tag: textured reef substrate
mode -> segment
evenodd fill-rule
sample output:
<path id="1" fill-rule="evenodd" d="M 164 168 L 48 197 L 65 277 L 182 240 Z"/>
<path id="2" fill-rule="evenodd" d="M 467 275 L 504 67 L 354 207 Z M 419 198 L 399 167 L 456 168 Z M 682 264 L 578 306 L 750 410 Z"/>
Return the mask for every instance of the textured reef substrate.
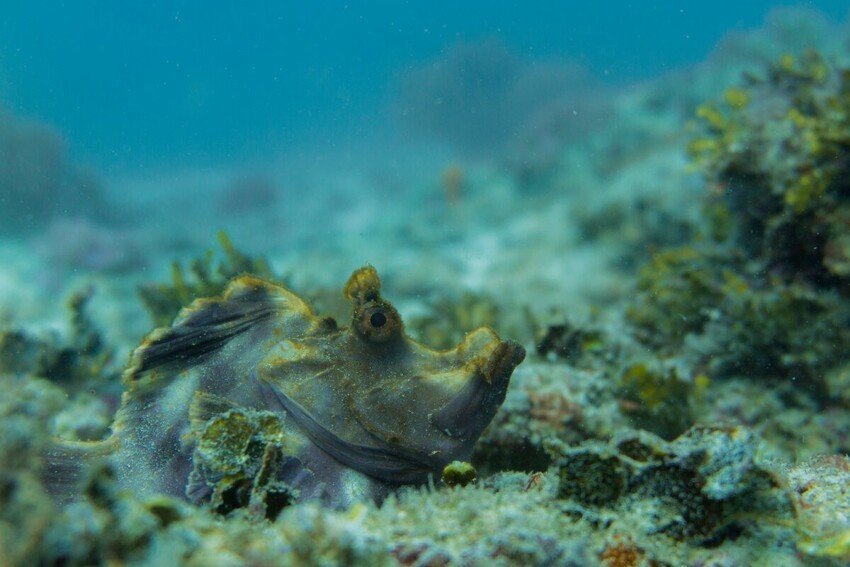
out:
<path id="1" fill-rule="evenodd" d="M 777 12 L 765 29 L 729 38 L 703 64 L 609 96 L 598 126 L 585 124 L 580 133 L 537 124 L 507 160 L 487 165 L 457 163 L 410 182 L 429 188 L 398 207 L 356 209 L 373 178 L 351 189 L 349 215 L 322 217 L 329 232 L 312 241 L 297 226 L 287 227 L 290 246 L 267 262 L 244 255 L 222 234 L 222 260 L 213 253 L 190 260 L 182 241 L 192 230 L 170 236 L 168 255 L 144 257 L 151 234 L 118 231 L 103 218 L 57 219 L 54 209 L 37 220 L 45 255 L 36 258 L 17 241 L 3 242 L 0 312 L 0 565 L 176 564 L 199 565 L 343 564 L 350 565 L 582 565 L 629 566 L 846 565 L 850 558 L 850 445 L 850 298 L 850 221 L 850 34 L 807 11 Z M 167 496 L 141 497 L 117 484 L 115 471 L 96 458 L 82 472 L 76 501 L 60 504 L 52 494 L 64 491 L 41 457 L 55 436 L 88 442 L 105 438 L 120 398 L 124 355 L 147 330 L 168 323 L 192 298 L 219 294 L 230 278 L 246 271 L 285 283 L 326 313 L 345 320 L 336 279 L 363 261 L 364 243 L 331 228 L 345 221 L 376 237 L 367 259 L 379 265 L 411 335 L 434 347 L 447 347 L 481 324 L 524 344 L 530 355 L 514 374 L 506 400 L 471 456 L 479 479 L 465 486 L 448 486 L 435 479 L 423 486 L 403 488 L 379 505 L 367 500 L 336 511 L 267 485 L 246 495 L 223 490 L 216 501 L 198 506 Z M 49 201 L 66 187 L 98 187 L 65 161 L 53 133 L 3 115 L 0 138 L 33 141 L 26 162 L 43 163 L 50 179 L 21 175 L 0 189 L 17 196 L 37 182 Z M 218 194 L 233 219 L 232 192 L 250 191 L 257 203 L 234 232 L 267 236 L 274 185 L 252 177 Z M 255 474 L 261 467 L 243 454 L 231 455 L 241 474 Z M 71 290 L 70 316 L 55 304 L 56 289 Z M 250 438 L 274 438 L 274 422 L 252 428 Z M 215 427 L 207 426 L 210 446 L 221 450 Z M 28 200 L 22 212 L 41 211 L 40 201 Z M 143 268 L 157 265 L 158 284 Z"/>

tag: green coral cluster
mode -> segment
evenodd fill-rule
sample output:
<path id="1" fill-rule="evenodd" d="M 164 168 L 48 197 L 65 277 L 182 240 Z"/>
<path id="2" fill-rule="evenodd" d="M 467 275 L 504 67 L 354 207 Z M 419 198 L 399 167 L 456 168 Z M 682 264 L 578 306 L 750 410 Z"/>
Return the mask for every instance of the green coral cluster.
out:
<path id="1" fill-rule="evenodd" d="M 637 328 L 639 339 L 664 357 L 686 355 L 692 367 L 712 377 L 735 375 L 756 378 L 790 379 L 822 402 L 828 397 L 823 375 L 849 357 L 841 346 L 850 342 L 850 304 L 847 300 L 850 251 L 850 69 L 836 68 L 812 49 L 798 58 L 783 56 L 761 76 L 748 75 L 744 85 L 727 90 L 722 102 L 705 104 L 697 110 L 702 133 L 691 142 L 687 152 L 710 183 L 705 205 L 706 235 L 689 245 L 658 252 L 639 274 L 636 293 L 626 314 Z"/>
<path id="2" fill-rule="evenodd" d="M 139 289 L 139 294 L 156 327 L 169 326 L 180 309 L 200 297 L 213 297 L 221 294 L 230 280 L 238 275 L 249 273 L 265 279 L 274 280 L 278 279 L 264 258 L 254 258 L 237 249 L 224 231 L 218 231 L 217 238 L 224 256 L 217 260 L 214 252 L 209 249 L 204 256 L 191 260 L 186 269 L 177 261 L 172 262 L 171 283 L 150 283 L 142 285 Z"/>
<path id="3" fill-rule="evenodd" d="M 715 235 L 728 235 L 762 265 L 761 269 L 780 273 L 789 278 L 801 277 L 821 287 L 845 286 L 850 273 L 850 68 L 836 67 L 815 50 L 808 50 L 799 58 L 785 54 L 761 76 L 749 75 L 745 85 L 727 90 L 722 102 L 705 104 L 696 111 L 703 133 L 691 141 L 687 151 L 716 190 L 714 215 L 720 228 Z"/>

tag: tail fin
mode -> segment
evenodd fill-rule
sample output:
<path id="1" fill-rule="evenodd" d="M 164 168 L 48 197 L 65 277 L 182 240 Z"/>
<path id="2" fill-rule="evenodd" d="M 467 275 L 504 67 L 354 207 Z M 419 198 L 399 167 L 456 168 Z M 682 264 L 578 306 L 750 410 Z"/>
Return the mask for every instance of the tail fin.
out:
<path id="1" fill-rule="evenodd" d="M 56 501 L 63 503 L 73 501 L 80 496 L 81 486 L 86 476 L 90 464 L 107 458 L 115 452 L 117 445 L 117 440 L 114 436 L 106 440 L 94 442 L 54 440 L 43 454 L 44 464 L 41 475 L 43 484 Z"/>

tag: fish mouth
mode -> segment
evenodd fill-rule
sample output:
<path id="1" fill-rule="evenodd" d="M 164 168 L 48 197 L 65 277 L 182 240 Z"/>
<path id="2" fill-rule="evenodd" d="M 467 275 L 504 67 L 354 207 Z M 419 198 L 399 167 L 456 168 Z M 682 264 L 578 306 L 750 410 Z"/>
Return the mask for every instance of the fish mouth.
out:
<path id="1" fill-rule="evenodd" d="M 431 422 L 434 427 L 448 436 L 462 441 L 462 445 L 469 444 L 468 450 L 490 422 L 498 409 L 504 401 L 511 376 L 515 368 L 525 359 L 526 351 L 522 346 L 512 340 L 506 340 L 499 343 L 485 364 L 475 373 L 452 399 L 431 416 Z"/>

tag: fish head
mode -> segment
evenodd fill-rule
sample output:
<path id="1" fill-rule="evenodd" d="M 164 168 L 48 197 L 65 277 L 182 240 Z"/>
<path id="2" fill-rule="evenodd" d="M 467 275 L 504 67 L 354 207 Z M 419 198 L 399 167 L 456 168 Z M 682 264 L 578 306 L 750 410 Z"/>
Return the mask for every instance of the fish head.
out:
<path id="1" fill-rule="evenodd" d="M 503 340 L 490 328 L 481 328 L 467 334 L 459 345 L 449 351 L 434 351 L 409 339 L 398 349 L 388 354 L 385 373 L 354 397 L 353 411 L 359 425 L 380 445 L 402 448 L 422 456 L 429 470 L 440 470 L 453 460 L 468 460 L 475 443 L 491 421 L 504 400 L 513 370 L 524 358 L 525 350 L 513 341 Z"/>
<path id="2" fill-rule="evenodd" d="M 288 346 L 295 357 L 281 357 L 271 366 L 273 377 L 265 379 L 284 408 L 320 447 L 348 466 L 385 481 L 403 483 L 421 481 L 453 460 L 468 460 L 475 443 L 504 400 L 512 372 L 525 356 L 524 348 L 511 340 L 503 340 L 491 329 L 484 327 L 471 332 L 453 349 L 442 351 L 433 350 L 409 337 L 398 312 L 380 293 L 380 280 L 374 268 L 367 266 L 354 272 L 345 288 L 345 295 L 352 304 L 351 326 L 334 334 Z M 310 367 L 313 374 L 296 378 L 291 370 Z"/>

